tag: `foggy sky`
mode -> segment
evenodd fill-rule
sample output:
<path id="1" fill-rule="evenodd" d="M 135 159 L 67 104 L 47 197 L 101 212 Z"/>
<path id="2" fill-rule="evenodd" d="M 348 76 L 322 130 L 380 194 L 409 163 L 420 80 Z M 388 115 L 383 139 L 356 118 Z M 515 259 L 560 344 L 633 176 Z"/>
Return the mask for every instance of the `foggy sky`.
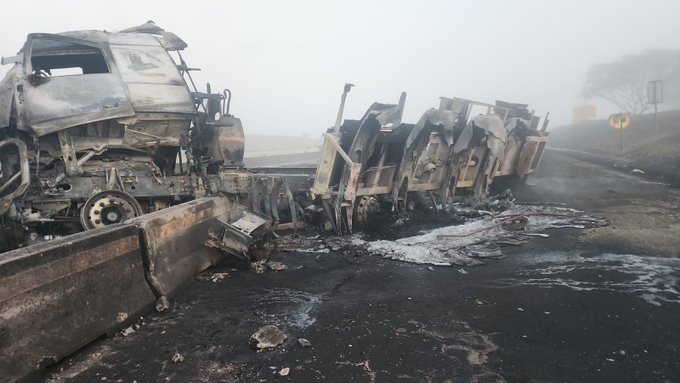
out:
<path id="1" fill-rule="evenodd" d="M 193 72 L 198 85 L 210 81 L 213 90 L 227 87 L 233 91 L 232 113 L 241 118 L 248 134 L 317 135 L 333 124 L 343 84 L 348 81 L 357 85 L 349 95 L 345 118 L 359 118 L 373 101 L 396 103 L 402 90 L 408 92 L 404 121 L 415 122 L 427 108 L 438 106 L 440 96 L 468 98 L 491 103 L 496 99 L 527 103 L 541 115 L 551 111 L 552 126 L 570 122 L 572 107 L 588 102 L 579 97 L 583 77 L 590 65 L 649 48 L 680 48 L 680 1 L 621 1 L 529 1 L 368 1 L 181 1 L 41 1 L 5 2 L 2 6 L 3 21 L 0 25 L 0 56 L 12 56 L 20 49 L 28 33 L 91 29 L 115 31 L 153 20 L 160 26 L 177 34 L 190 45 L 183 53 L 190 66 L 202 68 L 202 72 Z M 600 118 L 609 113 L 609 109 L 598 109 Z M 0 76 L 4 76 L 10 66 L 1 66 Z"/>

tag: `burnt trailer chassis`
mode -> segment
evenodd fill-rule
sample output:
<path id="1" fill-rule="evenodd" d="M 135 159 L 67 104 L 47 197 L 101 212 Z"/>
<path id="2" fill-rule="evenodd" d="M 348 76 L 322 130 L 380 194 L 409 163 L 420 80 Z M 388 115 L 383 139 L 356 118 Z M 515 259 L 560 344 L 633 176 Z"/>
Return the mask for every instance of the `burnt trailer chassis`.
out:
<path id="1" fill-rule="evenodd" d="M 341 124 L 346 97 L 353 85 L 347 84 L 344 90 L 335 126 L 324 134 L 324 144 L 311 191 L 321 202 L 337 233 L 351 233 L 355 225 L 364 226 L 386 210 L 407 211 L 418 205 L 434 211 L 449 212 L 459 200 L 477 201 L 487 196 L 494 177 L 510 177 L 524 179 L 536 170 L 547 140 L 547 117 L 539 130 L 540 119 L 524 105 L 497 101 L 495 105 L 459 98 L 441 98 L 439 107 L 427 110 L 416 124 L 401 122 L 407 94 L 403 92 L 397 104 L 374 103 L 360 120 L 346 120 Z M 473 116 L 473 111 L 482 112 Z"/>
<path id="2" fill-rule="evenodd" d="M 149 23 L 117 33 L 86 31 L 57 34 L 31 34 L 19 55 L 2 61 L 16 64 L 0 85 L 0 225 L 4 249 L 25 245 L 0 256 L 0 381 L 33 380 L 45 368 L 103 334 L 117 331 L 155 304 L 162 309 L 168 298 L 183 284 L 227 254 L 246 257 L 276 229 L 296 229 L 305 221 L 341 234 L 354 231 L 383 213 L 421 208 L 444 212 L 452 210 L 456 201 L 483 199 L 496 176 L 524 178 L 537 167 L 547 138 L 547 119 L 542 126 L 526 105 L 498 102 L 494 105 L 456 98 L 442 98 L 439 107 L 428 110 L 416 124 L 402 123 L 405 93 L 397 105 L 374 103 L 360 120 L 342 120 L 344 105 L 350 86 L 345 87 L 335 125 L 324 136 L 324 146 L 318 168 L 243 168 L 244 135 L 240 120 L 230 114 L 231 92 L 198 92 L 180 52 L 187 45 L 174 35 Z M 81 71 L 61 76 L 59 71 L 75 68 Z"/>

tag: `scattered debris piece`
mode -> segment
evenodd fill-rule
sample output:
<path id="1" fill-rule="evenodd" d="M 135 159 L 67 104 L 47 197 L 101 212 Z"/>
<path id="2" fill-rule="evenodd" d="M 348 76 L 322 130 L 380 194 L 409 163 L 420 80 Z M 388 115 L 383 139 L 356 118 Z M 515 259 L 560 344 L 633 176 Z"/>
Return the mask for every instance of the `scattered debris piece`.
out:
<path id="1" fill-rule="evenodd" d="M 347 237 L 329 237 L 324 239 L 325 244 L 330 250 L 334 251 L 338 251 L 351 245 L 351 243 L 348 239 Z"/>
<path id="2" fill-rule="evenodd" d="M 513 236 L 511 237 L 506 237 L 499 239 L 495 241 L 497 245 L 504 246 L 519 246 L 525 244 L 529 241 L 529 238 L 525 236 Z"/>
<path id="3" fill-rule="evenodd" d="M 128 314 L 124 312 L 119 312 L 117 315 L 116 319 L 118 323 L 120 323 L 125 322 L 128 318 Z"/>
<path id="4" fill-rule="evenodd" d="M 233 251 L 234 250 L 221 241 L 216 239 L 209 239 L 204 241 L 204 246 L 211 248 L 217 249 L 227 254 L 234 255 L 236 258 L 246 262 L 249 261 L 248 255 Z"/>
<path id="5" fill-rule="evenodd" d="M 362 362 L 355 363 L 347 361 L 341 362 L 337 362 L 335 363 L 339 366 L 347 366 L 362 367 L 364 371 L 365 371 L 371 382 L 375 382 L 375 381 L 377 377 L 377 373 L 372 370 L 371 369 L 369 365 L 369 360 L 364 360 L 366 361 Z"/>
<path id="6" fill-rule="evenodd" d="M 311 347 L 311 342 L 308 340 L 304 338 L 299 338 L 298 340 L 298 344 L 303 348 Z"/>
<path id="7" fill-rule="evenodd" d="M 486 243 L 478 245 L 473 245 L 469 246 L 464 249 L 464 254 L 469 257 L 474 258 L 500 258 L 504 257 L 501 251 L 500 247 L 498 243 Z"/>
<path id="8" fill-rule="evenodd" d="M 120 333 L 121 336 L 126 337 L 136 332 L 132 325 L 128 327 L 124 328 Z"/>
<path id="9" fill-rule="evenodd" d="M 179 353 L 176 353 L 172 356 L 171 361 L 176 364 L 183 363 L 185 360 L 185 356 Z"/>
<path id="10" fill-rule="evenodd" d="M 289 374 L 290 370 L 290 368 L 286 367 L 284 368 L 283 368 L 277 373 L 281 376 L 287 376 Z"/>
<path id="11" fill-rule="evenodd" d="M 160 313 L 167 311 L 170 307 L 169 302 L 166 296 L 161 296 L 156 302 L 155 306 L 155 310 Z"/>
<path id="12" fill-rule="evenodd" d="M 634 168 L 636 169 L 632 169 L 631 172 L 632 173 L 636 174 L 640 174 L 644 175 L 646 173 L 640 169 Z"/>
<path id="13" fill-rule="evenodd" d="M 280 262 L 270 261 L 268 262 L 267 263 L 267 267 L 272 270 L 275 271 L 282 271 L 287 269 L 287 266 Z"/>
<path id="14" fill-rule="evenodd" d="M 501 227 L 506 230 L 511 231 L 515 231 L 526 230 L 527 226 L 529 222 L 529 217 L 522 215 L 514 217 L 511 217 L 501 222 Z"/>
<path id="15" fill-rule="evenodd" d="M 230 274 L 226 272 L 220 272 L 212 273 L 204 272 L 202 273 L 201 273 L 196 276 L 196 280 L 206 282 L 210 281 L 211 282 L 215 283 L 223 281 L 225 278 L 230 277 Z"/>
<path id="16" fill-rule="evenodd" d="M 252 269 L 255 273 L 259 274 L 263 273 L 266 268 L 266 265 L 267 261 L 265 260 L 258 260 L 260 261 L 252 262 L 250 263 L 251 271 Z"/>
<path id="17" fill-rule="evenodd" d="M 545 238 L 549 238 L 550 236 L 549 234 L 543 233 L 524 233 L 521 235 L 527 236 L 531 236 Z"/>
<path id="18" fill-rule="evenodd" d="M 286 235 L 278 237 L 275 241 L 276 250 L 280 252 L 299 252 L 300 250 L 304 250 L 316 252 L 319 245 L 321 244 L 321 240 L 316 237 L 307 237 L 291 235 Z"/>
<path id="19" fill-rule="evenodd" d="M 273 348 L 282 344 L 287 339 L 287 335 L 280 330 L 277 326 L 273 325 L 266 325 L 258 330 L 250 337 L 249 342 L 250 347 L 257 350 L 264 350 Z"/>

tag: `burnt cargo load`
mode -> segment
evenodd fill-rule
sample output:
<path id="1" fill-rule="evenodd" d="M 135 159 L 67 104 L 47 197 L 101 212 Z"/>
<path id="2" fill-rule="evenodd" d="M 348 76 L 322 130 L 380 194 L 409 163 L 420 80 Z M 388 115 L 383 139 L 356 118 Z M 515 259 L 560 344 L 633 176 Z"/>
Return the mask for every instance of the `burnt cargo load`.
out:
<path id="1" fill-rule="evenodd" d="M 242 166 L 244 136 L 240 121 L 229 113 L 230 92 L 226 90 L 220 93 L 199 92 L 191 81 L 189 68 L 179 52 L 188 46 L 175 35 L 149 23 L 116 33 L 96 31 L 82 31 L 57 34 L 32 33 L 17 56 L 3 59 L 3 63 L 15 63 L 0 85 L 0 214 L 3 220 L 3 247 L 7 249 L 32 242 L 21 237 L 22 228 L 28 228 L 28 236 L 53 236 L 106 226 L 203 195 L 205 187 L 196 175 L 210 171 L 217 173 L 216 167 L 238 168 Z M 7 225 L 11 222 L 20 223 L 21 227 Z"/>

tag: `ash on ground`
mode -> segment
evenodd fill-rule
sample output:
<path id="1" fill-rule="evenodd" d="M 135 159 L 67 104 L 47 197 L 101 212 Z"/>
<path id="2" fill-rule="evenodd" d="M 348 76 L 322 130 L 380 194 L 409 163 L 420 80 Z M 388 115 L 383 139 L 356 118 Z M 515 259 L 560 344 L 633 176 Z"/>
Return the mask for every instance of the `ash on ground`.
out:
<path id="1" fill-rule="evenodd" d="M 370 254 L 393 260 L 442 266 L 472 266 L 484 264 L 485 260 L 505 257 L 501 248 L 508 246 L 519 246 L 535 238 L 545 238 L 550 235 L 544 232 L 549 229 L 570 228 L 582 229 L 607 225 L 607 220 L 586 214 L 585 212 L 561 206 L 521 204 L 514 204 L 511 193 L 506 193 L 499 198 L 493 197 L 481 203 L 466 208 L 456 207 L 452 212 L 429 215 L 427 220 L 416 215 L 393 217 L 390 225 L 386 225 L 383 230 L 343 237 L 299 237 L 285 236 L 278 239 L 279 251 L 326 253 L 333 251 L 343 251 L 349 254 Z"/>

